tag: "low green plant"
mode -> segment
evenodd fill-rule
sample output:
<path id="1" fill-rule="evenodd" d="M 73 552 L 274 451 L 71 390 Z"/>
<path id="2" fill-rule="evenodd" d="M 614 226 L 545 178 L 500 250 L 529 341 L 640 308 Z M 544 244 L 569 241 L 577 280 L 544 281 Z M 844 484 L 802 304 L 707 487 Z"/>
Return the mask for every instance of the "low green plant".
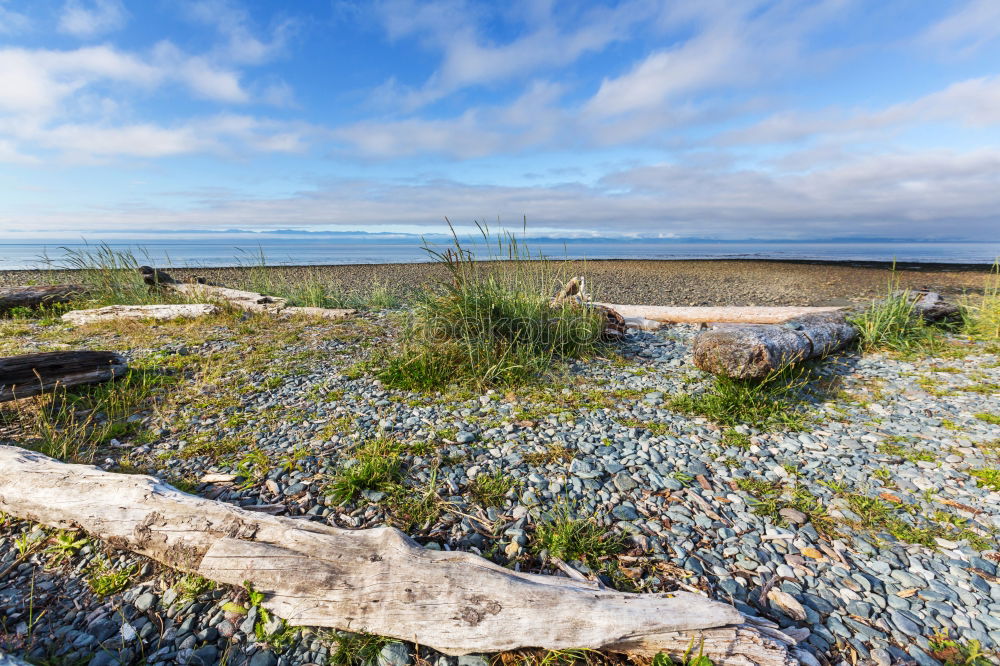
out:
<path id="1" fill-rule="evenodd" d="M 725 429 L 722 435 L 722 445 L 728 447 L 734 447 L 743 450 L 748 450 L 752 444 L 750 435 L 745 433 L 740 432 L 733 429 Z"/>
<path id="2" fill-rule="evenodd" d="M 485 507 L 497 507 L 501 506 L 507 493 L 515 486 L 516 482 L 512 477 L 500 471 L 489 474 L 479 474 L 470 484 L 469 491 L 474 501 Z"/>
<path id="3" fill-rule="evenodd" d="M 877 449 L 878 451 L 886 454 L 900 457 L 908 461 L 915 463 L 919 461 L 932 462 L 936 459 L 932 452 L 915 449 L 887 440 L 878 444 Z"/>
<path id="4" fill-rule="evenodd" d="M 805 427 L 806 417 L 802 410 L 804 396 L 812 376 L 810 367 L 790 368 L 774 372 L 759 380 L 735 379 L 721 375 L 713 376 L 707 389 L 699 393 L 675 396 L 668 404 L 670 408 L 682 412 L 702 415 L 723 426 L 747 425 L 764 430 L 773 429 L 799 430 Z"/>
<path id="5" fill-rule="evenodd" d="M 88 543 L 88 539 L 79 532 L 66 530 L 67 531 L 61 531 L 52 539 L 50 544 L 44 551 L 50 555 L 50 562 L 53 564 L 59 564 L 75 555 L 77 551 Z"/>
<path id="6" fill-rule="evenodd" d="M 981 643 L 977 639 L 972 639 L 967 642 L 962 642 L 951 639 L 946 633 L 940 632 L 929 638 L 931 656 L 946 666 L 989 666 L 989 664 L 994 663 L 982 649 Z"/>
<path id="7" fill-rule="evenodd" d="M 200 596 L 215 589 L 218 585 L 214 582 L 196 574 L 186 574 L 179 579 L 173 586 L 179 599 L 187 601 L 194 601 Z"/>
<path id="8" fill-rule="evenodd" d="M 132 575 L 136 572 L 134 564 L 124 569 L 114 569 L 107 560 L 101 559 L 98 564 L 94 566 L 88 571 L 87 582 L 92 591 L 99 597 L 105 597 L 120 592 L 130 585 Z"/>
<path id="9" fill-rule="evenodd" d="M 402 449 L 398 442 L 383 438 L 379 438 L 365 443 L 354 450 L 353 464 L 341 468 L 334 476 L 327 487 L 326 492 L 337 502 L 342 504 L 352 501 L 364 490 L 384 491 L 391 490 L 402 478 L 400 454 Z"/>
<path id="10" fill-rule="evenodd" d="M 328 659 L 329 666 L 368 666 L 377 662 L 380 653 L 387 645 L 398 642 L 394 639 L 367 633 L 336 632 L 332 637 L 335 647 Z"/>
<path id="11" fill-rule="evenodd" d="M 994 491 L 1000 492 L 1000 469 L 974 469 L 969 471 L 970 475 L 978 479 L 986 487 Z"/>
<path id="12" fill-rule="evenodd" d="M 1000 425 L 1000 414 L 996 414 L 985 412 L 974 413 L 975 417 L 980 420 L 992 425 Z"/>
<path id="13" fill-rule="evenodd" d="M 537 523 L 533 548 L 539 552 L 543 550 L 565 561 L 578 560 L 586 563 L 593 568 L 597 567 L 601 559 L 614 555 L 625 549 L 625 540 L 622 535 L 610 532 L 599 524 L 595 517 L 577 517 L 569 504 L 559 503 Z"/>
<path id="14" fill-rule="evenodd" d="M 675 661 L 669 654 L 662 652 L 655 655 L 650 666 L 714 666 L 714 663 L 708 656 L 704 655 L 704 639 L 701 640 L 697 654 L 693 654 L 694 638 L 692 638 L 687 648 L 681 657 L 679 661 Z"/>

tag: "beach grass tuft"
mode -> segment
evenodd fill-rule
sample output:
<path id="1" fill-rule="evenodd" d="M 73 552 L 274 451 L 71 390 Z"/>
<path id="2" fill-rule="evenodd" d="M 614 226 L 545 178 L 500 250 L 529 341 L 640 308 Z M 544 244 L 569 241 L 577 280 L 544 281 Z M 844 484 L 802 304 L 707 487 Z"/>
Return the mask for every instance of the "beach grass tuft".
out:
<path id="1" fill-rule="evenodd" d="M 453 246 L 441 250 L 424 246 L 429 255 L 447 269 L 449 280 L 419 297 L 404 335 L 405 342 L 397 353 L 385 356 L 379 378 L 391 387 L 412 390 L 438 390 L 454 382 L 477 388 L 525 385 L 549 372 L 560 360 L 586 358 L 598 352 L 604 320 L 599 312 L 573 304 L 551 305 L 551 295 L 565 278 L 551 262 L 542 257 L 532 257 L 527 247 L 511 233 L 492 235 L 487 226 L 479 226 L 483 245 L 500 268 L 481 265 L 474 251 L 465 247 L 453 230 Z"/>

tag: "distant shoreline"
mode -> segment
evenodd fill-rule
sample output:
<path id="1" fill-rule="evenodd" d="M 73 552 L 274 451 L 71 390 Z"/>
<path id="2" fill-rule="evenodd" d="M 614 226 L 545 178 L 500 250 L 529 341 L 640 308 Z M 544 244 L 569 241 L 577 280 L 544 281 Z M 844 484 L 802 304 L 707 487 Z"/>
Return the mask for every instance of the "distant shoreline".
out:
<path id="1" fill-rule="evenodd" d="M 708 259 L 590 259 L 586 260 L 556 260 L 561 276 L 584 275 L 591 295 L 601 301 L 657 305 L 849 305 L 885 295 L 892 262 L 818 260 Z M 317 281 L 338 290 L 363 292 L 379 285 L 402 296 L 449 279 L 448 272 L 441 264 L 429 262 L 314 265 L 271 265 L 266 268 L 276 278 L 288 283 Z M 896 263 L 898 283 L 907 288 L 928 288 L 953 296 L 981 290 L 990 276 L 990 264 Z M 180 280 L 201 276 L 218 283 L 236 287 L 247 283 L 249 267 L 166 268 Z M 0 270 L 0 286 L 50 281 L 55 277 L 51 270 Z"/>

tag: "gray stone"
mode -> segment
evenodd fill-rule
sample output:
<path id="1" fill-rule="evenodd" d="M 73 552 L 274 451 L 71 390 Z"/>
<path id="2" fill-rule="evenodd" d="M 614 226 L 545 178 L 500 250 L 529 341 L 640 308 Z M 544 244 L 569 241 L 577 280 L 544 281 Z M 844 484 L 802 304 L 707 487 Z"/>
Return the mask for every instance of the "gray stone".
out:
<path id="1" fill-rule="evenodd" d="M 136 598 L 133 604 L 136 609 L 140 612 L 146 612 L 156 605 L 158 599 L 155 594 L 147 592 Z"/>
<path id="2" fill-rule="evenodd" d="M 260 650 L 254 654 L 249 663 L 249 666 L 277 666 L 278 661 L 274 654 L 269 650 Z"/>
<path id="3" fill-rule="evenodd" d="M 392 642 L 381 649 L 378 658 L 378 666 L 408 666 L 412 663 L 412 659 L 409 650 L 405 644 L 400 642 Z"/>

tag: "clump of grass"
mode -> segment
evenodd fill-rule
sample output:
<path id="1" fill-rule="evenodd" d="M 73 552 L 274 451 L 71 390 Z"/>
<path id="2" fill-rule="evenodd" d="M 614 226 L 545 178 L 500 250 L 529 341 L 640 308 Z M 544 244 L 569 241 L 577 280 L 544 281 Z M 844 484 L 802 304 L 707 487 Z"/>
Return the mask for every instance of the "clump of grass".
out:
<path id="1" fill-rule="evenodd" d="M 81 249 L 62 247 L 63 256 L 56 260 L 43 255 L 42 261 L 48 268 L 63 271 L 73 271 L 69 279 L 88 288 L 86 299 L 103 305 L 114 304 L 141 304 L 183 302 L 185 297 L 174 293 L 150 288 L 137 270 L 142 264 L 155 264 L 141 248 L 135 251 L 129 249 L 117 250 L 104 243 L 96 245 L 85 244 Z M 144 255 L 141 260 L 136 254 Z"/>
<path id="2" fill-rule="evenodd" d="M 337 632 L 332 637 L 336 647 L 328 659 L 328 663 L 332 666 L 365 666 L 376 663 L 382 649 L 392 643 L 399 642 L 394 639 L 367 633 L 357 633 Z"/>
<path id="3" fill-rule="evenodd" d="M 193 601 L 203 594 L 211 591 L 216 588 L 216 583 L 203 577 L 193 574 L 186 574 L 177 581 L 174 586 L 179 599 L 186 601 Z"/>
<path id="4" fill-rule="evenodd" d="M 19 405 L 13 415 L 25 435 L 25 444 L 51 457 L 80 462 L 90 462 L 99 448 L 114 438 L 121 439 L 141 436 L 145 429 L 141 419 L 133 418 L 153 408 L 159 403 L 166 388 L 177 380 L 174 376 L 140 368 L 134 366 L 119 378 L 102 384 L 68 389 L 59 387 L 52 393 L 34 398 Z"/>
<path id="5" fill-rule="evenodd" d="M 975 339 L 990 342 L 1000 341 L 1000 259 L 994 263 L 991 273 L 984 286 L 983 294 L 976 296 L 965 297 L 961 305 L 963 324 L 963 332 Z"/>
<path id="6" fill-rule="evenodd" d="M 739 488 L 753 497 L 751 504 L 755 513 L 766 516 L 781 524 L 786 522 L 780 514 L 781 509 L 791 508 L 806 514 L 817 531 L 824 534 L 834 534 L 833 520 L 827 515 L 822 501 L 803 486 L 783 487 L 782 485 L 759 479 L 738 479 L 737 484 Z"/>
<path id="7" fill-rule="evenodd" d="M 400 454 L 401 449 L 398 443 L 381 437 L 366 443 L 354 451 L 354 464 L 340 469 L 327 488 L 327 493 L 337 502 L 342 504 L 353 501 L 363 490 L 390 491 L 402 478 Z"/>
<path id="8" fill-rule="evenodd" d="M 601 559 L 617 554 L 625 549 L 625 541 L 623 536 L 609 531 L 600 525 L 594 517 L 577 517 L 568 504 L 559 504 L 538 522 L 535 534 L 534 549 L 538 551 L 545 550 L 551 555 L 566 561 L 579 560 L 594 568 L 598 566 Z"/>
<path id="9" fill-rule="evenodd" d="M 722 445 L 728 447 L 734 447 L 743 450 L 749 450 L 752 444 L 751 437 L 749 434 L 743 433 L 733 429 L 726 429 L 722 435 Z"/>
<path id="10" fill-rule="evenodd" d="M 482 266 L 453 232 L 454 247 L 439 251 L 425 246 L 426 251 L 448 271 L 449 279 L 436 291 L 425 293 L 417 302 L 405 337 L 407 341 L 397 353 L 381 359 L 384 366 L 378 377 L 389 386 L 410 390 L 436 390 L 455 382 L 477 388 L 521 386 L 549 372 L 560 360 L 584 358 L 593 355 L 599 348 L 604 322 L 600 312 L 569 303 L 552 307 L 551 292 L 559 281 L 551 263 L 540 257 L 533 260 L 528 250 L 514 235 L 507 233 L 497 237 L 491 259 L 504 262 L 500 269 Z M 480 226 L 486 247 L 492 248 L 494 239 L 487 226 Z"/>
<path id="11" fill-rule="evenodd" d="M 973 415 L 980 420 L 992 425 L 1000 425 L 1000 415 L 986 412 L 980 412 Z"/>
<path id="12" fill-rule="evenodd" d="M 96 566 L 92 567 L 88 573 L 87 582 L 92 591 L 99 597 L 105 597 L 120 592 L 129 586 L 136 567 L 132 565 L 124 569 L 114 569 L 107 561 L 102 559 Z"/>
<path id="13" fill-rule="evenodd" d="M 987 468 L 985 469 L 975 469 L 969 471 L 970 475 L 980 480 L 984 486 L 989 488 L 994 491 L 1000 492 L 1000 469 L 993 469 Z"/>
<path id="14" fill-rule="evenodd" d="M 877 351 L 913 352 L 932 343 L 940 334 L 938 330 L 926 324 L 916 311 L 914 294 L 909 289 L 901 289 L 899 278 L 894 270 L 890 276 L 886 295 L 881 299 L 873 300 L 868 308 L 861 313 L 847 320 L 858 332 L 858 348 L 865 353 Z"/>
<path id="15" fill-rule="evenodd" d="M 887 440 L 878 444 L 877 449 L 878 451 L 886 454 L 900 457 L 908 461 L 915 463 L 919 461 L 932 462 L 936 460 L 935 455 L 928 451 L 913 449 Z"/>
<path id="16" fill-rule="evenodd" d="M 648 422 L 633 418 L 628 419 L 617 419 L 617 422 L 624 427 L 642 429 L 646 430 L 654 436 L 664 436 L 673 434 L 673 431 L 668 424 L 656 422 Z"/>
<path id="17" fill-rule="evenodd" d="M 469 492 L 475 501 L 485 507 L 500 507 L 506 495 L 515 485 L 515 480 L 505 473 L 498 471 L 491 474 L 480 474 L 470 483 Z"/>
<path id="18" fill-rule="evenodd" d="M 776 429 L 799 430 L 805 427 L 806 418 L 801 409 L 805 390 L 811 378 L 810 369 L 803 367 L 796 369 L 789 368 L 772 373 L 760 380 L 736 379 L 720 375 L 714 376 L 708 389 L 700 393 L 676 396 L 669 402 L 669 407 L 677 411 L 702 415 L 722 426 L 746 425 L 761 429 Z"/>

